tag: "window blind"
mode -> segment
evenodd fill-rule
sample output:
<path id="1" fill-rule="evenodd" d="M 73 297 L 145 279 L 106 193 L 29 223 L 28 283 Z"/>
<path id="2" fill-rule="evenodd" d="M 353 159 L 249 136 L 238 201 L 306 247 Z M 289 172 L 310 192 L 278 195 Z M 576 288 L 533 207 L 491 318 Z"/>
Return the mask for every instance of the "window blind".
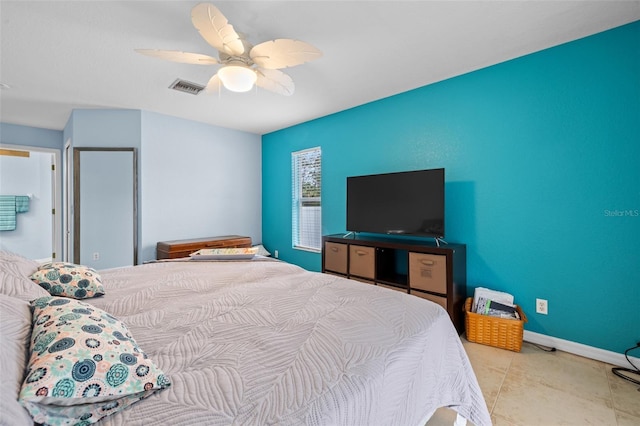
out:
<path id="1" fill-rule="evenodd" d="M 292 153 L 292 243 L 295 248 L 317 252 L 321 251 L 321 151 L 320 146 Z"/>

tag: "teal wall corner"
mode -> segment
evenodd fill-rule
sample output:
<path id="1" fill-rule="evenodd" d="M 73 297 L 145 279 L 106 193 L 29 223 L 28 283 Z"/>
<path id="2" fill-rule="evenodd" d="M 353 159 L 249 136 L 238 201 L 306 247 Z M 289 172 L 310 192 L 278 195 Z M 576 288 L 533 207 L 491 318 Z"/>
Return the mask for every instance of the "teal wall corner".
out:
<path id="1" fill-rule="evenodd" d="M 291 152 L 316 146 L 322 147 L 322 234 L 345 233 L 346 176 L 444 167 L 446 171 L 446 241 L 467 243 L 468 294 L 478 285 L 512 293 L 529 318 L 528 330 L 621 353 L 636 342 L 630 327 L 638 324 L 637 306 L 640 301 L 640 180 L 640 78 L 640 21 L 618 28 L 279 131 L 263 135 L 263 241 L 270 250 L 278 249 L 282 259 L 312 270 L 321 270 L 321 255 L 291 249 Z M 549 300 L 549 315 L 535 314 L 535 298 Z"/>

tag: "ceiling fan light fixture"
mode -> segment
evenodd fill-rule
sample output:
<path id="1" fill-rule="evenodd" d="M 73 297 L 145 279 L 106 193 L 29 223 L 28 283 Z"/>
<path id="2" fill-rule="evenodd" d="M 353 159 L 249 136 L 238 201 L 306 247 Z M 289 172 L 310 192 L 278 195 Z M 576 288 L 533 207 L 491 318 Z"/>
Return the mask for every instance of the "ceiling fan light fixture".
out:
<path id="1" fill-rule="evenodd" d="M 210 93 L 218 91 L 223 85 L 228 91 L 239 92 L 248 92 L 255 86 L 285 96 L 291 96 L 294 92 L 295 86 L 291 77 L 279 70 L 309 62 L 322 56 L 322 52 L 310 44 L 295 39 L 278 39 L 262 42 L 255 46 L 248 42 L 244 36 L 236 32 L 225 16 L 212 4 L 200 3 L 192 8 L 191 16 L 193 25 L 208 44 L 218 51 L 218 58 L 198 53 L 192 53 L 173 50 L 135 49 L 141 54 L 174 62 L 201 65 L 221 65 L 220 69 L 208 81 L 205 90 Z"/>
<path id="2" fill-rule="evenodd" d="M 257 75 L 255 71 L 248 67 L 236 65 L 227 65 L 219 70 L 217 74 L 225 88 L 234 92 L 246 92 L 252 89 L 257 79 Z"/>

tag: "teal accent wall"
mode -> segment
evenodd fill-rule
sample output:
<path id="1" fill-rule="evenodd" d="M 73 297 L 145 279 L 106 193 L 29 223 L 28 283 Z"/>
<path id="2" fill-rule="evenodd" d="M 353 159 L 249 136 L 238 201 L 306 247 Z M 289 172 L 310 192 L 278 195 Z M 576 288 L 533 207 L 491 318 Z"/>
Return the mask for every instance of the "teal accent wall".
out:
<path id="1" fill-rule="evenodd" d="M 280 258 L 313 270 L 321 270 L 321 255 L 291 249 L 291 152 L 316 146 L 323 148 L 323 234 L 345 232 L 346 176 L 444 167 L 446 171 L 446 240 L 468 244 L 468 294 L 478 285 L 512 293 L 529 317 L 528 330 L 620 353 L 640 339 L 640 21 L 618 28 L 302 124 L 263 136 L 263 242 L 270 251 L 279 250 Z M 549 300 L 549 315 L 535 314 L 535 297 Z"/>

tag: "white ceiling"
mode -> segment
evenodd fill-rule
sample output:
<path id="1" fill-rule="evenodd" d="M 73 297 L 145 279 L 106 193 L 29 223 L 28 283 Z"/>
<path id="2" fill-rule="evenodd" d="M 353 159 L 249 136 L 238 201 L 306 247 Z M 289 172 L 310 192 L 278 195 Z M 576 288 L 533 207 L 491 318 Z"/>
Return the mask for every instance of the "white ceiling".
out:
<path id="1" fill-rule="evenodd" d="M 311 43 L 323 52 L 323 57 L 315 61 L 285 70 L 296 83 L 296 93 L 288 98 L 259 89 L 245 94 L 230 93 L 191 95 L 167 89 L 177 77 L 204 85 L 218 67 L 172 63 L 134 53 L 135 48 L 165 49 L 217 55 L 191 24 L 190 11 L 197 1 L 2 1 L 0 5 L 1 44 L 0 82 L 11 87 L 0 90 L 0 122 L 62 130 L 74 108 L 108 108 L 141 109 L 225 127 L 263 134 L 442 80 L 596 33 L 640 19 L 640 1 L 246 1 L 212 1 L 252 44 L 277 38 L 293 38 Z"/>

